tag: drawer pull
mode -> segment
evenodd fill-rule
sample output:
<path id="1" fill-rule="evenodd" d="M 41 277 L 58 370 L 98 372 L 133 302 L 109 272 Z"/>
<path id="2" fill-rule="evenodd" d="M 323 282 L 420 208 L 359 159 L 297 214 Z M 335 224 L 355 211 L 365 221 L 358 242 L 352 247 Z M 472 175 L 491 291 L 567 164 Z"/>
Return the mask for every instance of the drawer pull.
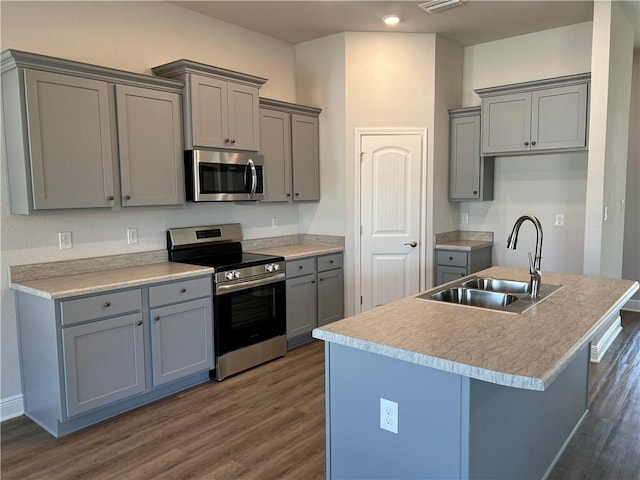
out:
<path id="1" fill-rule="evenodd" d="M 106 308 L 109 308 L 111 306 L 111 302 L 110 301 L 106 301 L 104 304 L 105 309 Z"/>
<path id="2" fill-rule="evenodd" d="M 315 280 L 312 280 L 311 283 L 314 284 L 315 284 Z"/>
<path id="3" fill-rule="evenodd" d="M 182 294 L 186 293 L 187 289 L 185 288 L 181 288 L 180 291 L 181 295 Z"/>
<path id="4" fill-rule="evenodd" d="M 298 269 L 301 270 L 304 268 L 303 265 L 298 265 Z"/>
<path id="5" fill-rule="evenodd" d="M 448 257 L 450 261 L 453 261 L 454 257 L 452 256 L 450 256 Z"/>
<path id="6" fill-rule="evenodd" d="M 324 278 L 319 278 L 319 281 L 322 282 L 324 281 Z"/>
<path id="7" fill-rule="evenodd" d="M 154 319 L 156 322 L 160 320 L 160 316 L 154 316 Z"/>
<path id="8" fill-rule="evenodd" d="M 140 319 L 137 323 L 138 326 L 142 326 L 143 325 L 143 321 L 141 320 Z"/>
<path id="9" fill-rule="evenodd" d="M 334 263 L 334 260 L 330 260 L 329 263 L 332 264 Z"/>

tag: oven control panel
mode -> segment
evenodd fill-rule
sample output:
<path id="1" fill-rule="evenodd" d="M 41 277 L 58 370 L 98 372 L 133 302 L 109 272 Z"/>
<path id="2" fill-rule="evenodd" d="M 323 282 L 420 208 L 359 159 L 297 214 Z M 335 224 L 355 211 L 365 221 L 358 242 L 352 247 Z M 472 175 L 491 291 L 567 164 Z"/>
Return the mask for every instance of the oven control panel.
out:
<path id="1" fill-rule="evenodd" d="M 284 277 L 285 266 L 284 262 L 275 262 L 248 267 L 240 267 L 229 271 L 219 272 L 215 274 L 215 280 L 216 284 L 221 284 L 231 282 L 238 283 L 236 282 L 248 281 L 255 278 L 268 278 L 278 276 Z"/>

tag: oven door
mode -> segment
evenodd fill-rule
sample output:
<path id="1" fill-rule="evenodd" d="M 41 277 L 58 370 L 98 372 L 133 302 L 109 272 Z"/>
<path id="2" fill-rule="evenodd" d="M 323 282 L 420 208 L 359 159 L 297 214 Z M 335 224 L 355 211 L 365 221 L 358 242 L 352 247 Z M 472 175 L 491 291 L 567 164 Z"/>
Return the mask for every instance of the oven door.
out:
<path id="1" fill-rule="evenodd" d="M 235 284 L 226 288 L 218 286 L 214 301 L 214 325 L 215 355 L 220 356 L 238 349 L 252 345 L 277 336 L 286 334 L 286 315 L 285 282 L 283 278 L 273 283 L 254 285 L 261 282 L 246 282 L 253 285 L 243 288 L 241 284 Z"/>

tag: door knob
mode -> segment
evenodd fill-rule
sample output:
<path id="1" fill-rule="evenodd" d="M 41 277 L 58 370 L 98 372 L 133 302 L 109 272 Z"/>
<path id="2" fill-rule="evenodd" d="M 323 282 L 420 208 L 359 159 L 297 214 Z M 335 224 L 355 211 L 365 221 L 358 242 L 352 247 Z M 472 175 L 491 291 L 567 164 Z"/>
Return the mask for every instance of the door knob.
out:
<path id="1" fill-rule="evenodd" d="M 413 241 L 409 243 L 404 243 L 404 245 L 407 245 L 412 247 L 413 248 L 414 248 L 419 244 L 415 241 Z"/>

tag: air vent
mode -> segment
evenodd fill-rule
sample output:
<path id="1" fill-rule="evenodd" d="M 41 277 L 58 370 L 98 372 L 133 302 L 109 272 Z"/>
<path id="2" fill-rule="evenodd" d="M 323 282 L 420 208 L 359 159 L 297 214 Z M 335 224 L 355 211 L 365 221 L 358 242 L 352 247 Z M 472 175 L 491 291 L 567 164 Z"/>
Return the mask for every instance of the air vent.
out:
<path id="1" fill-rule="evenodd" d="M 452 8 L 464 4 L 468 0 L 430 0 L 430 1 L 419 4 L 418 7 L 424 10 L 428 13 L 436 13 L 446 9 Z"/>

